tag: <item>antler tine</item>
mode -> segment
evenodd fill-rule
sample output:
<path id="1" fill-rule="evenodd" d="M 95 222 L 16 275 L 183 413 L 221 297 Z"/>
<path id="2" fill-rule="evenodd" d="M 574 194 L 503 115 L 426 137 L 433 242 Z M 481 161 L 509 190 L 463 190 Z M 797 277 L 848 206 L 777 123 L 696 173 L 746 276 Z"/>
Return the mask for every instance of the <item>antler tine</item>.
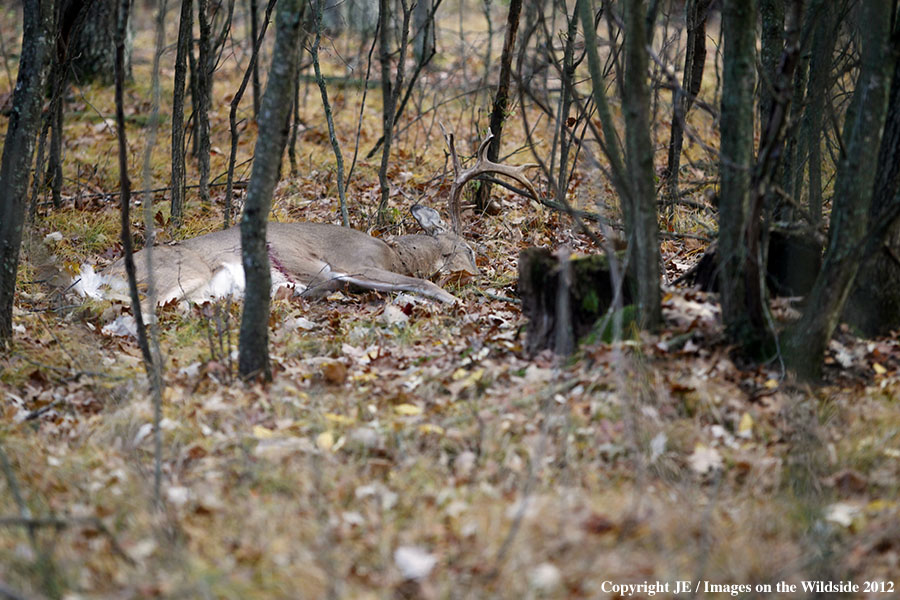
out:
<path id="1" fill-rule="evenodd" d="M 489 128 L 485 137 L 482 141 L 479 147 L 477 154 L 478 157 L 486 157 L 491 140 L 495 137 L 491 128 Z"/>
<path id="2" fill-rule="evenodd" d="M 482 150 L 476 163 L 472 168 L 473 173 L 469 178 L 469 180 L 482 173 L 493 172 L 507 176 L 523 184 L 535 201 L 539 201 L 539 196 L 531 181 L 526 177 L 525 172 L 527 169 L 539 166 L 535 163 L 528 163 L 516 166 L 502 164 L 491 161 L 487 156 L 488 147 L 486 143 L 493 136 L 492 132 L 482 145 Z"/>

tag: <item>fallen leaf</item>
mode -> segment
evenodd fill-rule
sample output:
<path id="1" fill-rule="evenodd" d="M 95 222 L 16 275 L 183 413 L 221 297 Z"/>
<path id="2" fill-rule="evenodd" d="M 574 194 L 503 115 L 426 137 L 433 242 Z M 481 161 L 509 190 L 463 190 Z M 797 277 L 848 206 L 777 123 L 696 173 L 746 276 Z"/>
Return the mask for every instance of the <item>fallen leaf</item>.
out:
<path id="1" fill-rule="evenodd" d="M 270 439 L 276 436 L 275 432 L 265 427 L 259 425 L 255 425 L 252 429 L 252 435 L 256 438 L 261 440 L 264 439 Z"/>
<path id="2" fill-rule="evenodd" d="M 443 428 L 437 425 L 427 423 L 419 426 L 419 431 L 424 434 L 429 434 L 444 435 L 445 431 Z"/>
<path id="3" fill-rule="evenodd" d="M 394 406 L 394 411 L 398 414 L 404 416 L 413 416 L 421 414 L 423 412 L 422 408 L 412 404 L 405 403 Z"/>
<path id="4" fill-rule="evenodd" d="M 405 579 L 421 579 L 427 576 L 432 570 L 437 562 L 437 558 L 421 548 L 413 546 L 399 546 L 394 553 L 394 560 L 397 567 Z"/>
<path id="5" fill-rule="evenodd" d="M 695 472 L 702 475 L 714 470 L 719 470 L 722 466 L 722 457 L 718 451 L 698 442 L 688 460 L 691 467 Z"/>
<path id="6" fill-rule="evenodd" d="M 855 519 L 860 513 L 860 508 L 854 505 L 842 502 L 838 502 L 828 506 L 825 510 L 825 520 L 834 523 L 843 527 L 850 527 Z"/>
<path id="7" fill-rule="evenodd" d="M 347 368 L 342 362 L 336 361 L 325 363 L 321 367 L 324 378 L 327 382 L 333 385 L 341 385 L 346 381 L 348 373 Z"/>
<path id="8" fill-rule="evenodd" d="M 589 533 L 596 535 L 601 535 L 613 531 L 616 527 L 615 523 L 605 515 L 593 512 L 588 515 L 582 525 L 583 529 Z"/>
<path id="9" fill-rule="evenodd" d="M 551 591 L 560 586 L 562 578 L 559 568 L 548 562 L 540 564 L 531 571 L 529 577 L 529 582 L 532 588 L 545 592 Z"/>
<path id="10" fill-rule="evenodd" d="M 738 427 L 738 436 L 741 437 L 748 438 L 752 437 L 752 430 L 754 423 L 752 416 L 749 413 L 745 412 L 741 417 Z"/>
<path id="11" fill-rule="evenodd" d="M 332 449 L 334 445 L 334 436 L 330 431 L 326 431 L 319 434 L 316 439 L 316 445 L 319 449 L 324 451 L 328 451 Z"/>
<path id="12" fill-rule="evenodd" d="M 355 423 L 355 419 L 346 416 L 333 413 L 326 413 L 322 416 L 327 420 L 337 424 L 346 425 L 350 425 Z"/>

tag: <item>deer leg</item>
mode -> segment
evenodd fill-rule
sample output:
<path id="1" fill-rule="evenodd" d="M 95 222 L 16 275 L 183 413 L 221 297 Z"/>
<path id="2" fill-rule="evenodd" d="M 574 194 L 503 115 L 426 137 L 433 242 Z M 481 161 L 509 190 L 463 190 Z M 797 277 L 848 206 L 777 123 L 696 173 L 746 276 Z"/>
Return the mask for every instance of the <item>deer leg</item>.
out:
<path id="1" fill-rule="evenodd" d="M 331 271 L 331 280 L 345 282 L 366 289 L 381 291 L 401 291 L 418 294 L 447 303 L 456 303 L 458 299 L 435 284 L 426 280 L 402 275 L 389 271 L 373 267 L 364 267 L 352 273 L 342 273 L 335 271 Z"/>

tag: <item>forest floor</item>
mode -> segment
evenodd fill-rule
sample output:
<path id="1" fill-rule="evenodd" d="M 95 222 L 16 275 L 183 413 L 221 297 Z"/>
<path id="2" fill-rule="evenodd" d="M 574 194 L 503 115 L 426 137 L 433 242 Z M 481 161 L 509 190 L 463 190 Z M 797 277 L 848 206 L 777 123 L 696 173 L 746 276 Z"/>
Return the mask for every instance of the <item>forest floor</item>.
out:
<path id="1" fill-rule="evenodd" d="M 699 595 L 807 597 L 801 582 L 853 582 L 851 597 L 891 598 L 900 584 L 900 410 L 900 348 L 894 339 L 862 340 L 841 329 L 828 350 L 825 385 L 803 386 L 785 375 L 778 361 L 758 366 L 736 359 L 724 339 L 716 298 L 696 290 L 666 286 L 663 329 L 616 344 L 586 344 L 570 359 L 525 353 L 526 323 L 514 299 L 518 251 L 536 245 L 588 253 L 599 251 L 564 218 L 497 189 L 499 216 L 464 215 L 483 273 L 473 278 L 442 283 L 463 301 L 454 308 L 387 294 L 338 292 L 316 302 L 279 294 L 272 305 L 271 353 L 275 371 L 271 385 L 244 385 L 234 376 L 239 304 L 161 309 L 158 328 L 165 359 L 162 433 L 162 502 L 155 507 L 153 409 L 136 342 L 108 328 L 128 307 L 107 301 L 84 301 L 41 282 L 54 269 L 63 281 L 85 261 L 101 267 L 120 255 L 112 88 L 74 85 L 66 107 L 64 206 L 41 206 L 25 246 L 15 313 L 15 349 L 0 359 L 0 459 L 0 582 L 30 598 L 384 598 L 612 598 L 632 595 L 614 587 L 635 584 L 633 597 L 672 597 L 679 581 Z M 458 133 L 460 154 L 471 155 L 487 120 L 488 95 L 469 96 L 426 113 L 481 68 L 474 52 L 466 59 L 447 59 L 430 71 L 404 122 L 391 162 L 393 220 L 384 233 L 414 231 L 405 212 L 415 199 L 441 209 L 449 184 L 437 121 Z M 302 84 L 297 172 L 286 161 L 271 219 L 339 222 L 331 149 L 316 86 Z M 715 216 L 701 184 L 678 209 L 662 248 L 669 282 L 692 266 L 715 231 Z M 138 184 L 148 119 L 151 43 L 148 24 L 136 37 L 135 78 L 126 91 L 132 182 Z M 229 143 L 227 110 L 243 71 L 228 57 L 217 72 L 212 118 L 214 176 L 224 172 Z M 349 192 L 353 226 L 371 231 L 369 215 L 378 201 L 378 157 L 360 160 Z M 353 149 L 362 88 L 330 88 L 345 159 Z M 172 237 L 189 237 L 221 227 L 224 188 L 215 186 L 211 205 L 189 202 L 185 227 Z M 570 194 L 583 208 L 615 204 L 601 173 L 579 164 Z M 380 135 L 380 90 L 372 89 L 362 118 L 361 156 Z M 168 116 L 153 154 L 151 189 L 168 186 Z M 701 146 L 688 144 L 687 182 L 707 180 L 716 168 Z M 532 160 L 517 122 L 504 133 L 504 147 L 524 149 L 506 161 L 513 164 Z M 246 180 L 256 126 L 246 120 L 239 150 L 239 179 Z M 167 193 L 158 192 L 153 205 L 157 224 L 168 224 Z M 170 98 L 172 70 L 162 67 L 163 97 Z M 795 313 L 789 304 L 778 300 L 773 311 L 783 319 Z M 658 114 L 663 144 L 668 130 L 664 101 Z M 138 208 L 132 225 L 140 242 L 145 228 Z M 551 130 L 535 147 L 547 151 Z M 5 21 L 4 39 L 17 35 Z"/>

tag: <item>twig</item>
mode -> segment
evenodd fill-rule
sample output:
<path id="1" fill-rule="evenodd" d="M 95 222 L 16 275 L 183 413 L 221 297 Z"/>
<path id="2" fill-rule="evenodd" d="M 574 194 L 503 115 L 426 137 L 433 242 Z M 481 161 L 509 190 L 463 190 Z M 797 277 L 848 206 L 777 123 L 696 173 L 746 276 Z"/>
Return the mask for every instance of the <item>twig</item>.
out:
<path id="1" fill-rule="evenodd" d="M 10 462 L 3 446 L 2 442 L 0 442 L 0 465 L 2 467 L 7 484 L 20 513 L 20 518 L 25 519 L 30 518 L 31 514 L 29 509 L 23 498 Z"/>
<path id="2" fill-rule="evenodd" d="M 396 109 L 393 120 L 394 125 L 398 122 L 410 98 L 415 87 L 415 84 L 421 72 L 429 63 L 436 54 L 436 46 L 432 46 L 431 52 L 427 56 L 423 54 L 418 61 L 410 79 L 403 97 Z M 425 20 L 425 31 L 424 35 L 427 35 L 429 23 L 434 25 L 434 15 L 443 0 L 435 0 Z M 370 160 L 377 152 L 386 139 L 383 134 L 365 157 Z M 418 35 L 419 31 L 415 33 Z"/>
<path id="3" fill-rule="evenodd" d="M 321 72 L 319 57 L 319 50 L 322 33 L 322 22 L 323 0 L 318 0 L 315 9 L 315 23 L 316 31 L 315 40 L 311 48 L 311 53 L 316 80 L 320 91 L 331 144 L 336 161 L 337 175 L 337 186 L 342 223 L 344 227 L 350 227 L 344 184 L 344 165 L 343 156 L 336 136 L 332 110 L 328 97 L 326 84 Z"/>
<path id="4" fill-rule="evenodd" d="M 65 373 L 68 375 L 57 380 L 58 382 L 63 383 L 74 380 L 83 375 L 105 379 L 111 381 L 122 381 L 129 380 L 130 377 L 111 375 L 107 373 L 99 371 L 81 370 L 73 371 L 60 367 L 35 361 L 24 355 L 16 353 L 16 357 L 21 359 L 34 366 L 50 370 L 61 373 Z"/>
<path id="5" fill-rule="evenodd" d="M 44 406 L 29 413 L 25 418 L 26 421 L 34 420 L 36 419 L 45 413 L 55 408 L 59 405 L 63 403 L 63 398 L 57 398 L 47 405 Z"/>
<path id="6" fill-rule="evenodd" d="M 91 199 L 112 198 L 119 196 L 121 192 L 119 189 L 114 191 L 101 192 L 85 195 L 80 195 L 77 197 L 90 200 Z M 131 193 L 139 195 L 164 192 L 168 191 L 172 188 L 168 185 L 167 187 L 155 188 L 151 189 L 135 190 Z M 241 180 L 233 182 L 234 187 L 244 188 L 248 186 L 249 180 Z M 210 182 L 209 187 L 219 187 L 227 185 L 227 182 L 214 183 Z M 199 184 L 192 184 L 183 186 L 187 189 L 199 188 Z M 52 205 L 52 201 L 38 202 L 38 206 Z M 253 159 L 249 159 L 240 164 L 245 164 Z M 219 175 L 216 179 L 222 177 L 225 173 Z"/>
<path id="7" fill-rule="evenodd" d="M 358 156 L 362 123 L 370 78 L 372 62 L 372 56 L 377 40 L 379 39 L 378 30 L 381 24 L 379 19 L 367 57 L 367 65 L 365 79 L 366 84 L 363 88 L 354 146 L 353 156 L 350 167 L 347 174 L 345 185 L 345 189 L 349 189 L 350 184 L 353 172 L 356 165 Z"/>
<path id="8" fill-rule="evenodd" d="M 484 290 L 476 289 L 475 292 L 490 299 L 501 301 L 516 305 L 521 304 L 521 299 L 513 298 L 492 293 Z"/>
<path id="9" fill-rule="evenodd" d="M 14 471 L 0 439 L 0 461 L 8 487 L 13 497 L 15 503 L 19 511 L 20 518 L 25 519 L 31 518 L 31 512 L 22 495 Z M 33 549 L 36 553 L 40 554 L 34 527 L 29 526 L 27 529 L 30 543 Z"/>
<path id="10" fill-rule="evenodd" d="M 153 423 L 154 429 L 154 475 L 153 498 L 155 507 L 161 506 L 162 457 L 161 408 L 164 382 L 162 354 L 160 350 L 158 321 L 156 314 L 157 295 L 153 267 L 153 259 L 155 232 L 153 209 L 153 194 L 147 194 L 144 200 L 143 214 L 147 240 L 146 249 L 147 292 L 146 299 L 153 312 L 153 318 L 150 325 L 150 347 L 152 358 L 152 368 L 149 374 L 154 413 Z M 164 31 L 167 0 L 157 0 L 157 12 L 155 22 L 156 36 L 151 78 L 151 114 L 147 144 L 144 150 L 142 173 L 143 187 L 149 189 L 151 181 L 151 157 L 158 134 L 160 97 L 159 68 L 160 57 L 164 48 L 165 36 Z M 201 195 L 205 194 L 207 201 L 209 194 L 209 153 L 204 151 L 204 162 L 201 167 Z M 206 75 L 207 92 L 211 92 L 212 69 L 203 71 Z M 230 24 L 234 1 L 232 0 L 226 25 Z M 206 127 L 206 144 L 209 145 L 208 117 Z M 209 98 L 207 93 L 205 100 L 208 109 Z M 201 65 L 201 69 L 207 69 L 207 65 Z"/>
<path id="11" fill-rule="evenodd" d="M 256 66 L 261 45 L 271 19 L 271 14 L 276 0 L 269 0 L 261 30 L 254 42 L 249 65 L 243 76 L 241 83 L 231 102 L 229 112 L 229 118 L 231 137 L 231 142 L 227 174 L 224 222 L 226 229 L 230 224 L 230 217 L 234 186 L 238 183 L 233 181 L 239 134 L 237 127 L 236 115 L 238 107 L 251 77 L 256 75 Z M 254 94 L 254 111 L 256 111 L 257 98 Z M 254 79 L 254 92 L 256 91 L 257 83 Z"/>

